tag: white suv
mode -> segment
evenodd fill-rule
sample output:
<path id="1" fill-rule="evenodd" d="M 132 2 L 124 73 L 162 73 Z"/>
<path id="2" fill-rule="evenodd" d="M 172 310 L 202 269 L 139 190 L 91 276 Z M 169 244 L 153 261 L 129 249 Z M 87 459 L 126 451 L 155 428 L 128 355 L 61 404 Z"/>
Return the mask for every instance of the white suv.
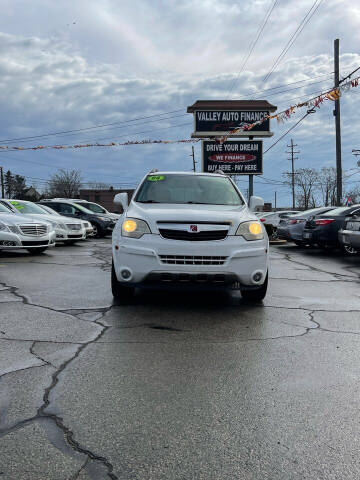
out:
<path id="1" fill-rule="evenodd" d="M 261 301 L 266 295 L 268 279 L 268 238 L 264 227 L 252 212 L 258 206 L 263 205 L 263 200 L 257 197 L 251 197 L 249 209 L 242 195 L 230 178 L 222 173 L 150 172 L 142 181 L 128 207 L 126 192 L 115 196 L 114 202 L 123 205 L 124 212 L 117 224 L 112 237 L 113 264 L 112 269 L 112 295 L 119 301 L 125 303 L 130 301 L 134 293 L 135 287 L 156 287 L 221 288 L 240 289 L 243 297 L 248 300 Z"/>

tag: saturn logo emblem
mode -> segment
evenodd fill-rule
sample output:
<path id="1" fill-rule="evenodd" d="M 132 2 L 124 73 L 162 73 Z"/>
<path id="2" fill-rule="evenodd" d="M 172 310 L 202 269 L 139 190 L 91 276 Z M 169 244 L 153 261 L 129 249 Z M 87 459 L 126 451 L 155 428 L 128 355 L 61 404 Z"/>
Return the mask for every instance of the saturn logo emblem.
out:
<path id="1" fill-rule="evenodd" d="M 198 232 L 198 228 L 197 225 L 190 225 L 190 232 Z"/>

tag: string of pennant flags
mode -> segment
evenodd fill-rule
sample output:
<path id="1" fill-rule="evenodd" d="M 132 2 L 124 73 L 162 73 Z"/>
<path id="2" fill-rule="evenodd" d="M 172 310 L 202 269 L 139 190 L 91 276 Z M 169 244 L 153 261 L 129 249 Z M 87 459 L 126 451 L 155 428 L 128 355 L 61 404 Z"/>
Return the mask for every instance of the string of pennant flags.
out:
<path id="1" fill-rule="evenodd" d="M 278 113 L 271 115 L 266 115 L 261 119 L 251 124 L 240 125 L 239 127 L 228 132 L 228 134 L 220 139 L 221 143 L 227 140 L 228 137 L 238 132 L 251 130 L 256 126 L 261 124 L 268 119 L 276 119 L 279 124 L 289 119 L 296 110 L 303 107 L 314 108 L 319 108 L 325 100 L 329 100 L 334 101 L 340 98 L 342 94 L 348 92 L 351 88 L 358 87 L 360 79 L 360 76 L 339 86 L 310 99 L 296 104 Z"/>
<path id="2" fill-rule="evenodd" d="M 243 124 L 228 132 L 229 133 L 218 140 L 222 143 L 237 132 L 252 130 L 256 126 L 261 124 L 268 119 L 276 119 L 278 123 L 282 123 L 288 120 L 295 113 L 297 109 L 304 107 L 312 108 L 320 108 L 324 101 L 328 100 L 333 101 L 338 99 L 352 88 L 359 87 L 360 76 L 339 86 L 310 99 L 296 104 L 278 113 L 271 115 L 265 115 L 262 119 L 250 124 Z M 7 145 L 0 145 L 0 150 L 12 151 L 39 150 L 53 149 L 57 150 L 68 149 L 77 149 L 95 147 L 107 147 L 124 146 L 154 144 L 165 144 L 198 143 L 200 139 L 161 140 L 155 140 L 143 139 L 145 140 L 134 141 L 102 143 L 90 143 L 70 145 L 41 145 L 30 147 L 26 147 Z"/>

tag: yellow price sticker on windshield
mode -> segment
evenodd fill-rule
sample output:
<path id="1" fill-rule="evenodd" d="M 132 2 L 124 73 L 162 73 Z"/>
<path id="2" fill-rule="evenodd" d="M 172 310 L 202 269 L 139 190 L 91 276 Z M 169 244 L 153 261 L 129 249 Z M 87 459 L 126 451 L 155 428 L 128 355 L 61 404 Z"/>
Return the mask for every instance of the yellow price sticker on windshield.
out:
<path id="1" fill-rule="evenodd" d="M 157 182 L 155 181 L 160 181 L 165 179 L 165 176 L 161 175 L 152 175 L 147 178 L 148 181 Z"/>
<path id="2" fill-rule="evenodd" d="M 21 210 L 25 208 L 24 205 L 21 204 L 15 201 L 10 201 L 10 202 L 16 209 Z"/>

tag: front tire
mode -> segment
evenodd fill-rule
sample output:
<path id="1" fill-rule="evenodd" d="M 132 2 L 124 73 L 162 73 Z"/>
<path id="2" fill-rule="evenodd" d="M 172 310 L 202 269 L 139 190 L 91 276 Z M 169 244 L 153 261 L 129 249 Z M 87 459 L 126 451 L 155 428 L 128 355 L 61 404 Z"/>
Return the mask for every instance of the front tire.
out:
<path id="1" fill-rule="evenodd" d="M 264 284 L 259 287 L 255 289 L 247 290 L 241 290 L 241 294 L 243 299 L 247 302 L 256 303 L 261 302 L 265 297 L 267 292 L 268 282 L 268 273 L 267 275 Z"/>
<path id="2" fill-rule="evenodd" d="M 132 304 L 135 291 L 134 287 L 124 285 L 118 281 L 115 272 L 114 264 L 112 261 L 111 280 L 111 287 L 113 296 L 117 303 L 123 305 Z"/>
<path id="3" fill-rule="evenodd" d="M 39 247 L 35 248 L 27 249 L 29 253 L 36 255 L 39 254 L 43 253 L 48 247 Z"/>

